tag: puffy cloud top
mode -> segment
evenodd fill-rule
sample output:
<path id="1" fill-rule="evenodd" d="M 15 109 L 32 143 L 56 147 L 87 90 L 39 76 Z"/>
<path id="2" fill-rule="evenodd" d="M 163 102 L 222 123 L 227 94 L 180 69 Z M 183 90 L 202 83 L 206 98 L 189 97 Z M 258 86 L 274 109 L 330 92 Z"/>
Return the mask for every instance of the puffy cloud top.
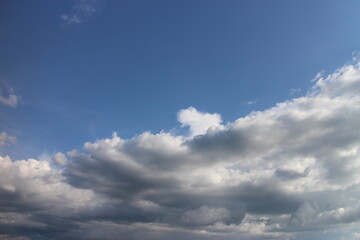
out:
<path id="1" fill-rule="evenodd" d="M 200 112 L 198 111 L 193 107 L 189 107 L 178 112 L 178 120 L 182 125 L 183 126 L 189 126 L 190 130 L 190 136 L 193 137 L 197 135 L 201 135 L 206 133 L 209 128 L 214 127 L 219 127 L 222 121 L 221 117 L 220 115 L 216 113 L 212 114 Z"/>
<path id="2" fill-rule="evenodd" d="M 62 153 L 60 152 L 55 153 L 52 157 L 52 161 L 56 164 L 61 165 L 65 165 L 67 161 L 67 160 L 66 156 Z"/>
<path id="3" fill-rule="evenodd" d="M 52 160 L 64 168 L 51 168 L 48 162 L 33 159 L 13 161 L 6 157 L 0 159 L 0 178 L 1 204 L 0 229 L 19 229 L 15 231 L 2 230 L 3 234 L 15 237 L 26 236 L 36 240 L 38 235 L 55 239 L 116 239 L 119 234 L 125 239 L 277 239 L 302 238 L 302 232 L 307 232 L 334 229 L 345 229 L 357 236 L 355 230 L 360 219 L 360 156 L 359 152 L 360 138 L 360 64 L 344 66 L 326 77 L 319 77 L 313 88 L 304 96 L 280 103 L 264 111 L 256 111 L 223 126 L 220 114 L 201 113 L 192 107 L 178 112 L 178 119 L 181 124 L 190 128 L 190 136 L 177 136 L 164 131 L 157 134 L 145 132 L 130 139 L 123 139 L 115 134 L 110 138 L 85 143 L 82 152 L 74 150 L 67 155 L 72 157 L 67 162 L 64 154 L 56 153 Z"/>

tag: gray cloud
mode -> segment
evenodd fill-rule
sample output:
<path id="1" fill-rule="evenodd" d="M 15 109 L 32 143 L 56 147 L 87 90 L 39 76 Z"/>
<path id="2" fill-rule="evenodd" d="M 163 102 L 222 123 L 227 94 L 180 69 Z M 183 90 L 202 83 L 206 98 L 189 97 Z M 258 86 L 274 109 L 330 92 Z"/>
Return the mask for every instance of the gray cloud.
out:
<path id="1" fill-rule="evenodd" d="M 61 165 L 65 165 L 67 163 L 67 159 L 65 155 L 63 153 L 59 152 L 55 153 L 52 157 L 52 161 L 56 164 Z"/>
<path id="2" fill-rule="evenodd" d="M 325 78 L 320 76 L 305 96 L 280 103 L 270 109 L 254 112 L 231 123 L 222 124 L 220 115 L 200 112 L 192 107 L 179 112 L 178 117 L 182 125 L 189 128 L 189 133 L 184 136 L 176 136 L 166 132 L 155 134 L 145 132 L 130 139 L 123 139 L 115 134 L 110 138 L 85 143 L 82 152 L 74 150 L 68 153 L 69 159 L 65 165 L 65 155 L 58 153 L 54 155 L 53 161 L 64 165 L 62 169 L 52 168 L 48 162 L 31 159 L 12 162 L 8 157 L 1 158 L 0 183 L 1 198 L 0 219 L 11 219 L 6 222 L 0 220 L 0 234 L 21 237 L 18 233 L 22 232 L 31 239 L 39 239 L 33 233 L 45 238 L 50 236 L 54 239 L 116 239 L 119 234 L 125 239 L 280 239 L 301 238 L 302 232 L 313 232 L 331 229 L 350 229 L 360 221 L 360 163 L 359 158 L 360 130 L 360 63 L 343 67 Z M 3 229 L 22 229 L 9 232 Z M 12 219 L 14 226 L 6 225 Z"/>

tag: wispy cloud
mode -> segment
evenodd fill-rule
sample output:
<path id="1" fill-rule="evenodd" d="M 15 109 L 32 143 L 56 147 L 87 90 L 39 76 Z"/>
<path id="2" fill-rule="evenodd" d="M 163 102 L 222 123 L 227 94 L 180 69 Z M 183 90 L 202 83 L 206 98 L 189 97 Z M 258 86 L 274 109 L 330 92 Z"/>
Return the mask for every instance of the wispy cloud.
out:
<path id="1" fill-rule="evenodd" d="M 322 78 L 325 72 L 326 71 L 322 70 L 321 71 L 317 73 L 313 79 L 312 78 L 311 82 L 315 82 Z"/>
<path id="2" fill-rule="evenodd" d="M 78 24 L 82 23 L 86 21 L 96 12 L 97 12 L 97 5 L 99 1 L 100 0 L 76 0 L 75 4 L 72 9 L 70 13 L 64 14 L 61 17 L 62 20 L 64 25 Z"/>
<path id="3" fill-rule="evenodd" d="M 20 101 L 20 97 L 14 94 L 14 90 L 11 88 L 9 88 L 6 95 L 5 95 L 3 90 L 1 88 L 0 91 L 0 103 L 1 103 L 5 105 L 15 108 L 17 107 Z"/>
<path id="4" fill-rule="evenodd" d="M 360 52 L 358 49 L 357 51 L 353 51 L 352 54 L 352 59 L 354 62 L 358 62 L 360 59 Z"/>
<path id="5" fill-rule="evenodd" d="M 297 93 L 301 92 L 301 89 L 299 88 L 291 88 L 289 94 L 292 95 L 296 94 Z"/>
<path id="6" fill-rule="evenodd" d="M 252 105 L 257 103 L 258 99 L 257 97 L 255 100 L 248 100 L 243 102 L 243 104 L 248 105 Z"/>
<path id="7" fill-rule="evenodd" d="M 0 146 L 4 146 L 8 145 L 13 144 L 16 142 L 16 138 L 15 136 L 11 136 L 9 135 L 5 132 L 1 132 L 0 135 Z"/>

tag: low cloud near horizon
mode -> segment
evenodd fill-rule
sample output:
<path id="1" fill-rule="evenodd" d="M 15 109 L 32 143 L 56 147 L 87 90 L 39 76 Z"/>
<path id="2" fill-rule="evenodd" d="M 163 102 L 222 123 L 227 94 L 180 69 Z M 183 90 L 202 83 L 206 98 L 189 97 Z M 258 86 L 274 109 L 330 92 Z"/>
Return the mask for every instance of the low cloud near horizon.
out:
<path id="1" fill-rule="evenodd" d="M 358 227 L 360 213 L 360 62 L 342 67 L 326 77 L 319 76 L 305 96 L 285 101 L 263 111 L 255 111 L 230 123 L 223 123 L 220 114 L 199 112 L 195 107 L 180 110 L 177 117 L 181 125 L 189 128 L 189 134 L 177 136 L 165 131 L 155 134 L 146 131 L 130 139 L 123 139 L 114 132 L 113 137 L 85 143 L 83 149 L 70 151 L 66 156 L 62 153 L 55 153 L 51 162 L 34 159 L 16 160 L 6 156 L 0 157 L 0 239 L 119 239 L 182 239 L 308 239 L 301 234 L 338 231 L 344 233 L 348 239 L 357 239 L 359 235 Z"/>

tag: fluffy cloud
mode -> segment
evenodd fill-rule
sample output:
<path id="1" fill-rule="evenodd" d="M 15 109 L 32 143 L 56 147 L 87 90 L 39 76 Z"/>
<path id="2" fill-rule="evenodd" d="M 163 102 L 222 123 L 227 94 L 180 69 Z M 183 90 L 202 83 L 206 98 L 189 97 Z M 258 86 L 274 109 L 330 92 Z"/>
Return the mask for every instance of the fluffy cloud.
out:
<path id="1" fill-rule="evenodd" d="M 62 153 L 60 152 L 55 153 L 52 157 L 52 161 L 56 164 L 61 165 L 65 165 L 67 161 L 67 160 L 66 156 Z"/>
<path id="2" fill-rule="evenodd" d="M 305 96 L 286 101 L 264 111 L 257 111 L 228 124 L 222 124 L 220 115 L 200 112 L 192 107 L 178 112 L 178 119 L 182 126 L 189 126 L 189 135 L 177 136 L 167 132 L 155 134 L 145 132 L 130 139 L 123 139 L 115 134 L 110 138 L 85 143 L 82 151 L 71 150 L 65 167 L 52 169 L 47 161 L 30 160 L 12 161 L 6 157 L 1 159 L 0 185 L 2 190 L 1 213 L 16 219 L 17 227 L 34 229 L 42 236 L 56 232 L 52 239 L 115 239 L 120 233 L 124 239 L 239 239 L 303 239 L 302 232 L 314 232 L 331 229 L 346 229 L 351 232 L 357 225 L 360 219 L 360 133 L 360 64 L 346 65 L 326 77 L 319 76 L 314 85 Z M 58 153 L 53 156 L 53 161 L 61 165 L 67 161 L 63 154 Z M 4 231 L 6 224 L 3 219 L 0 223 L 0 234 L 10 235 L 15 232 Z M 62 221 L 66 216 L 67 222 Z"/>
<path id="3" fill-rule="evenodd" d="M 201 135 L 206 133 L 207 130 L 211 127 L 219 127 L 222 121 L 221 116 L 218 114 L 213 114 L 205 113 L 197 111 L 194 107 L 189 107 L 189 108 L 179 111 L 178 116 L 178 120 L 181 124 L 184 128 L 184 126 L 188 126 L 190 129 L 190 136 L 193 137 L 197 135 Z"/>
<path id="4" fill-rule="evenodd" d="M 29 237 L 34 240 L 33 236 L 53 234 L 75 226 L 75 223 L 68 220 L 82 218 L 88 215 L 103 203 L 100 197 L 96 196 L 91 190 L 83 190 L 77 189 L 67 184 L 60 170 L 52 169 L 48 162 L 33 159 L 13 161 L 8 157 L 0 157 L 0 234 L 11 235 L 15 235 L 12 237 Z"/>

